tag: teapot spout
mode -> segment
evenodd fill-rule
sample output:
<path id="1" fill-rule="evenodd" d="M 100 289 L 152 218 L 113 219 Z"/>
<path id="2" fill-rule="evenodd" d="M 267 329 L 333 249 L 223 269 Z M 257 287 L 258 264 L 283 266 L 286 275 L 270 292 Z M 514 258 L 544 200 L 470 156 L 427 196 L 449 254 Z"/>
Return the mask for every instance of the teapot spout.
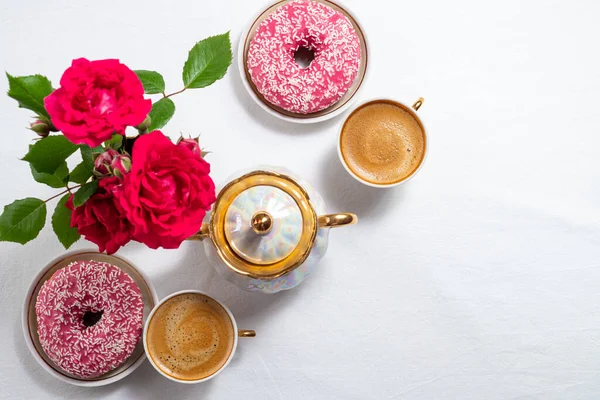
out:
<path id="1" fill-rule="evenodd" d="M 352 213 L 341 213 L 337 214 L 332 214 L 322 215 L 318 217 L 318 224 L 319 228 L 331 228 L 343 226 L 348 225 L 352 225 L 357 223 L 358 219 L 356 215 Z"/>
<path id="2" fill-rule="evenodd" d="M 203 223 L 201 228 L 199 232 L 197 234 L 193 235 L 186 239 L 187 240 L 201 241 L 204 239 L 209 238 L 210 235 L 209 230 L 209 224 L 205 223 Z"/>

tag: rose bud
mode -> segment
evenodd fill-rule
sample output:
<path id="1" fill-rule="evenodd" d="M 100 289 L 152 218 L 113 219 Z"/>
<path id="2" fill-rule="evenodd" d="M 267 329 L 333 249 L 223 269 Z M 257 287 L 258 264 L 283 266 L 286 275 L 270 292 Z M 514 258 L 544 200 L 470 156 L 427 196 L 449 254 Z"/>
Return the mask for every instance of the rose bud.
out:
<path id="1" fill-rule="evenodd" d="M 201 151 L 197 137 L 196 139 L 191 138 L 185 139 L 181 137 L 178 142 L 177 144 L 182 147 L 185 147 L 192 151 L 192 153 L 200 157 L 201 157 Z"/>
<path id="2" fill-rule="evenodd" d="M 97 156 L 94 162 L 94 174 L 97 176 L 107 176 L 112 174 L 111 164 L 115 158 L 119 156 L 119 153 L 113 149 L 109 149 Z"/>
<path id="3" fill-rule="evenodd" d="M 35 121 L 31 123 L 29 129 L 33 131 L 38 135 L 43 138 L 47 137 L 49 135 L 50 131 L 50 126 L 48 123 L 38 119 L 38 120 Z"/>
<path id="4" fill-rule="evenodd" d="M 149 128 L 151 123 L 151 118 L 149 114 L 143 121 L 142 123 L 135 127 L 135 129 L 136 129 L 141 133 L 147 132 Z"/>
<path id="5" fill-rule="evenodd" d="M 120 179 L 131 170 L 131 158 L 127 155 L 118 155 L 111 162 L 110 166 L 114 175 Z"/>

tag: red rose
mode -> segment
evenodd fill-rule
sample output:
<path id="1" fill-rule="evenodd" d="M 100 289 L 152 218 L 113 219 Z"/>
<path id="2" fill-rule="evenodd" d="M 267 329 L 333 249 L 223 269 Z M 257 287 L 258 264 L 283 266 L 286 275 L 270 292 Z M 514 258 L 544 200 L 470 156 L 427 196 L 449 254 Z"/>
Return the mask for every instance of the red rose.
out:
<path id="1" fill-rule="evenodd" d="M 131 226 L 125 218 L 124 214 L 113 193 L 120 183 L 119 179 L 115 177 L 99 179 L 99 186 L 97 192 L 85 203 L 81 207 L 74 208 L 73 201 L 73 196 L 66 202 L 66 207 L 72 210 L 71 221 L 71 227 L 76 227 L 78 231 L 85 239 L 98 245 L 100 252 L 106 251 L 109 254 L 115 253 L 119 248 L 129 242 L 131 238 L 130 233 Z"/>
<path id="2" fill-rule="evenodd" d="M 118 193 L 119 201 L 133 227 L 133 238 L 154 249 L 159 247 L 168 248 L 178 248 L 182 241 L 199 231 L 206 212 L 215 200 L 215 186 L 209 175 L 210 167 L 208 163 L 185 146 L 175 145 L 159 131 L 155 131 L 138 138 L 133 146 L 131 171 L 124 176 L 123 184 Z"/>
<path id="3" fill-rule="evenodd" d="M 46 97 L 44 101 L 45 107 L 51 117 L 52 124 L 75 144 L 86 144 L 92 147 L 96 147 L 112 137 L 113 133 L 124 134 L 126 126 L 135 126 L 143 122 L 151 109 L 151 100 L 143 99 L 144 89 L 136 74 L 126 66 L 113 59 L 90 61 L 84 58 L 73 60 L 72 66 L 65 71 L 60 81 L 61 87 Z"/>

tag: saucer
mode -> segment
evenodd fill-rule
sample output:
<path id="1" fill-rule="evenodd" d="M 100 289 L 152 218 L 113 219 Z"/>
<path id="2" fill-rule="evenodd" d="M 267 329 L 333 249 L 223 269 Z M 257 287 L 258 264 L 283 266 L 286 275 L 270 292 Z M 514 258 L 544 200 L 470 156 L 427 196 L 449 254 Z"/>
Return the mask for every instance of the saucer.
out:
<path id="1" fill-rule="evenodd" d="M 129 261 L 120 256 L 108 255 L 91 250 L 78 250 L 63 254 L 50 262 L 36 275 L 28 290 L 24 301 L 22 319 L 22 326 L 26 343 L 32 355 L 44 370 L 61 381 L 78 386 L 93 387 L 107 385 L 120 380 L 133 372 L 146 358 L 141 337 L 133 353 L 123 364 L 101 376 L 90 379 L 84 379 L 76 377 L 62 370 L 51 361 L 44 351 L 39 340 L 37 329 L 37 320 L 35 310 L 35 305 L 38 293 L 44 283 L 58 270 L 75 261 L 90 260 L 110 263 L 125 272 L 135 281 L 141 292 L 144 304 L 144 312 L 143 327 L 150 312 L 158 302 L 158 296 L 149 278 Z"/>
<path id="2" fill-rule="evenodd" d="M 259 25 L 274 11 L 278 8 L 294 0 L 281 0 L 264 9 L 252 20 L 248 27 L 242 34 L 238 46 L 238 67 L 243 84 L 251 98 L 264 110 L 270 114 L 285 121 L 304 124 L 321 122 L 332 118 L 346 111 L 356 101 L 358 92 L 363 87 L 367 77 L 369 50 L 365 33 L 355 16 L 349 12 L 347 5 L 342 6 L 330 0 L 314 0 L 330 7 L 346 16 L 353 26 L 360 40 L 361 56 L 359 71 L 351 87 L 341 99 L 326 109 L 314 113 L 306 114 L 294 113 L 283 109 L 268 102 L 259 92 L 253 82 L 246 67 L 248 50 L 251 42 Z"/>

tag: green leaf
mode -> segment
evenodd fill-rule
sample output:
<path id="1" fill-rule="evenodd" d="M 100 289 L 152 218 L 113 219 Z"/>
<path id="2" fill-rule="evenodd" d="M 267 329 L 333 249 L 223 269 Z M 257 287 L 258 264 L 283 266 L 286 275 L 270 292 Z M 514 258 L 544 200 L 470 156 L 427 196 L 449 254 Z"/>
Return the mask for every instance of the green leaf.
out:
<path id="1" fill-rule="evenodd" d="M 85 162 L 81 162 L 81 163 L 77 165 L 69 175 L 69 181 L 72 182 L 82 184 L 86 183 L 93 174 L 91 169 L 89 169 Z"/>
<path id="2" fill-rule="evenodd" d="M 0 241 L 6 241 L 24 244 L 36 238 L 43 227 L 45 223 L 46 215 L 46 205 L 44 201 L 36 198 L 25 198 L 27 199 L 18 200 L 4 207 L 4 211 L 0 217 Z"/>
<path id="3" fill-rule="evenodd" d="M 76 208 L 84 204 L 96 191 L 99 183 L 97 179 L 83 185 L 79 189 L 74 195 L 73 203 Z"/>
<path id="4" fill-rule="evenodd" d="M 160 73 L 154 71 L 144 70 L 134 70 L 140 80 L 144 88 L 145 94 L 152 94 L 163 93 L 165 89 L 165 84 L 164 79 Z"/>
<path id="5" fill-rule="evenodd" d="M 14 77 L 7 73 L 6 74 L 9 84 L 8 96 L 14 99 L 19 103 L 19 107 L 31 110 L 42 116 L 49 117 L 49 115 L 44 106 L 44 98 L 50 94 L 53 90 L 51 83 L 47 78 L 41 75 L 37 75 Z"/>
<path id="6" fill-rule="evenodd" d="M 185 62 L 183 70 L 183 81 L 186 88 L 202 88 L 210 85 L 223 77 L 232 61 L 231 45 L 229 31 L 227 33 L 207 38 L 199 42 L 190 50 L 187 61 Z"/>
<path id="7" fill-rule="evenodd" d="M 57 237 L 66 250 L 80 238 L 77 228 L 72 228 L 70 225 L 72 211 L 65 206 L 71 194 L 67 193 L 58 203 L 54 211 L 52 218 L 52 227 Z"/>
<path id="8" fill-rule="evenodd" d="M 82 162 L 76 166 L 69 176 L 69 181 L 82 184 L 86 183 L 93 174 L 94 162 L 97 155 L 104 152 L 104 148 L 100 146 L 93 148 L 89 146 L 84 144 L 79 146 L 82 158 Z"/>
<path id="9" fill-rule="evenodd" d="M 31 164 L 37 172 L 41 172 L 53 174 L 62 163 L 73 153 L 77 150 L 77 146 L 71 142 L 65 137 L 61 135 L 51 136 L 36 142 L 30 149 L 23 159 Z"/>
<path id="10" fill-rule="evenodd" d="M 94 167 L 94 161 L 97 155 L 104 152 L 104 147 L 100 146 L 93 148 L 84 144 L 79 146 L 83 161 L 90 171 L 91 172 Z"/>
<path id="11" fill-rule="evenodd" d="M 47 185 L 53 188 L 64 188 L 69 171 L 67 164 L 64 162 L 52 173 L 38 172 L 31 163 L 30 165 L 31 173 L 36 181 Z"/>
<path id="12" fill-rule="evenodd" d="M 103 143 L 106 148 L 111 148 L 115 150 L 117 150 L 122 147 L 123 140 L 123 136 L 118 134 L 114 134 L 111 139 Z"/>
<path id="13" fill-rule="evenodd" d="M 175 110 L 175 105 L 171 99 L 167 98 L 162 98 L 156 102 L 152 105 L 152 109 L 149 115 L 151 119 L 151 123 L 148 130 L 151 131 L 162 128 L 171 119 L 174 114 Z"/>

